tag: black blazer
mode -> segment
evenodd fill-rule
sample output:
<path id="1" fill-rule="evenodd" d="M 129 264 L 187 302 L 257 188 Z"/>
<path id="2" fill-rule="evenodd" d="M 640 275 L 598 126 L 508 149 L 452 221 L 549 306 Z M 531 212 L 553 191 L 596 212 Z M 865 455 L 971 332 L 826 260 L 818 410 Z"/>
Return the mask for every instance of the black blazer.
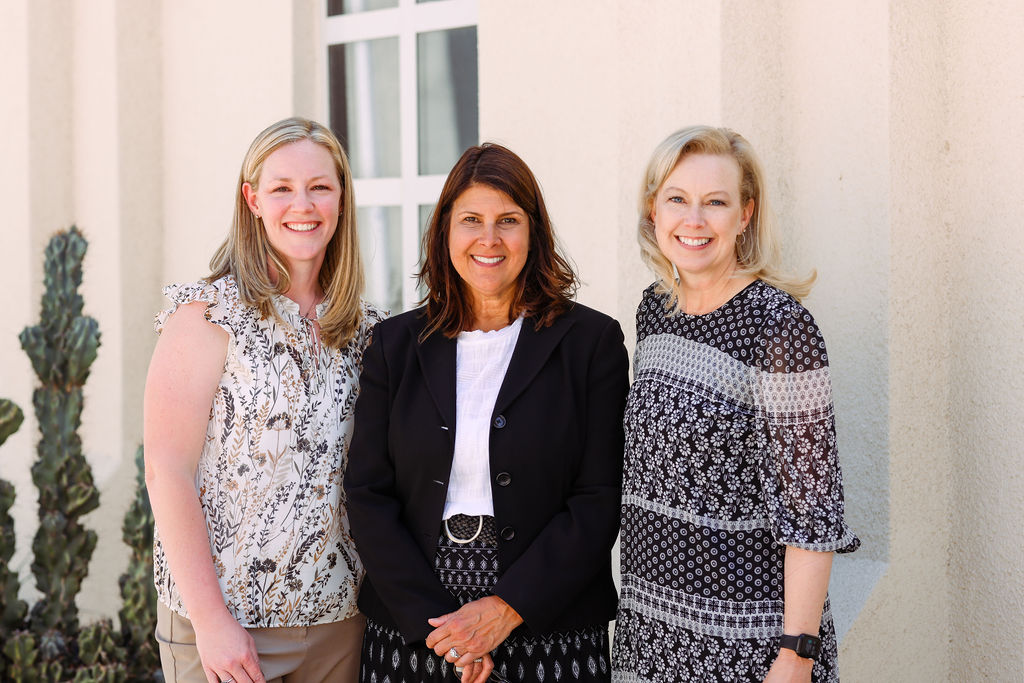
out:
<path id="1" fill-rule="evenodd" d="M 493 412 L 489 454 L 495 520 L 498 531 L 500 577 L 493 591 L 521 615 L 525 623 L 516 631 L 535 634 L 609 622 L 614 617 L 617 599 L 611 573 L 611 552 L 619 526 L 623 444 L 623 413 L 628 384 L 628 361 L 619 324 L 613 318 L 578 304 L 548 327 L 536 331 L 534 319 L 525 319 Z M 424 639 L 432 629 L 426 619 L 457 610 L 459 605 L 434 574 L 433 564 L 452 463 L 455 437 L 456 341 L 436 332 L 420 344 L 417 339 L 425 324 L 422 308 L 378 323 L 365 352 L 345 483 L 352 532 L 367 574 L 360 591 L 358 606 L 372 620 L 400 631 L 407 644 Z"/>

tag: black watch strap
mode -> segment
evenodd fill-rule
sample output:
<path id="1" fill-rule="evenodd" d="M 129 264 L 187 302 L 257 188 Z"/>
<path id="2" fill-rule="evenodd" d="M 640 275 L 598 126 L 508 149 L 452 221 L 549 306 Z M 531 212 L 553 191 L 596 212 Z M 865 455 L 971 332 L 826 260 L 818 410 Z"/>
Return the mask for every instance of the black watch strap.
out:
<path id="1" fill-rule="evenodd" d="M 788 635 L 782 634 L 780 641 L 781 647 L 793 650 L 801 657 L 814 660 L 818 658 L 821 648 L 821 642 L 819 638 L 808 634 L 792 635 Z"/>

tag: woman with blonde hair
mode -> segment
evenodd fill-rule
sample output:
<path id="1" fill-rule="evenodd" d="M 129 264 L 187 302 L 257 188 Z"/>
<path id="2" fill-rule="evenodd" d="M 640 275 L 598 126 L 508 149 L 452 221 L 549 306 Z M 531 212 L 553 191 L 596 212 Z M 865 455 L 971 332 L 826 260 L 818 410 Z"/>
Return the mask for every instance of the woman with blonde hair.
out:
<path id="1" fill-rule="evenodd" d="M 350 533 L 342 485 L 363 351 L 382 313 L 360 299 L 363 277 L 356 233 L 351 171 L 343 149 L 329 129 L 306 119 L 290 118 L 271 125 L 256 137 L 245 156 L 237 184 L 234 216 L 228 237 L 211 260 L 211 275 L 195 283 L 169 286 L 163 290 L 173 305 L 156 316 L 159 337 L 147 378 L 144 409 L 146 478 L 157 527 L 154 570 L 159 600 L 157 634 L 167 681 L 231 682 L 356 680 L 364 621 L 355 604 L 362 570 Z"/>
<path id="2" fill-rule="evenodd" d="M 643 258 L 658 275 L 638 307 L 634 377 L 625 412 L 626 437 L 621 528 L 621 591 L 613 649 L 613 681 L 838 681 L 836 638 L 826 595 L 833 552 L 855 551 L 860 542 L 845 523 L 827 354 L 819 329 L 800 301 L 812 282 L 788 277 L 780 270 L 778 240 L 768 212 L 762 170 L 750 143 L 729 129 L 697 126 L 675 132 L 657 147 L 648 165 L 640 195 L 639 239 Z"/>

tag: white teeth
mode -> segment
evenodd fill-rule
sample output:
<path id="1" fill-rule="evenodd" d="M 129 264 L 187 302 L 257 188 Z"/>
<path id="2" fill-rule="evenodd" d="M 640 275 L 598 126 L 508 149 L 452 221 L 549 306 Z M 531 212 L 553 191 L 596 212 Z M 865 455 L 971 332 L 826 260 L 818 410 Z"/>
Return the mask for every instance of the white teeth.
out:
<path id="1" fill-rule="evenodd" d="M 304 232 L 313 230 L 317 227 L 318 223 L 314 222 L 312 223 L 287 223 L 286 226 L 290 229 L 295 231 Z"/>
<path id="2" fill-rule="evenodd" d="M 472 258 L 476 261 L 485 264 L 493 264 L 497 263 L 501 261 L 506 257 L 502 256 L 488 257 L 479 256 L 473 256 Z"/>
<path id="3" fill-rule="evenodd" d="M 676 238 L 684 244 L 688 246 L 694 246 L 692 247 L 702 246 L 710 242 L 710 238 L 695 238 L 681 237 L 681 236 Z"/>

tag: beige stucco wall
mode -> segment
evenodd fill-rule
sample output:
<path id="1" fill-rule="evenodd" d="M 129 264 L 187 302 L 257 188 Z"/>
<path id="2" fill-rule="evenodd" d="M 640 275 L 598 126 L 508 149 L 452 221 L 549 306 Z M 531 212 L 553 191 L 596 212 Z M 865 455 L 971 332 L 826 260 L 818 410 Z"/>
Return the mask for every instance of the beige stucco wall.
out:
<path id="1" fill-rule="evenodd" d="M 1021 467 L 1024 439 L 1024 309 L 1019 294 L 1024 288 L 1024 248 L 1018 208 L 1024 203 L 1024 155 L 1024 55 L 1019 37 L 1024 34 L 1024 10 L 1018 2 L 951 3 L 944 14 L 947 51 L 945 83 L 948 93 L 948 159 L 945 165 L 946 190 L 930 193 L 938 207 L 951 200 L 939 226 L 944 234 L 952 269 L 946 301 L 950 324 L 949 423 L 952 427 L 951 574 L 954 604 L 970 606 L 963 614 L 958 608 L 951 619 L 953 643 L 970 642 L 994 630 L 999 646 L 975 663 L 957 658 L 953 669 L 963 677 L 979 675 L 993 679 L 1009 674 L 1024 676 L 1024 570 L 1024 478 Z"/>
<path id="2" fill-rule="evenodd" d="M 0 286 L 12 293 L 0 325 L 0 395 L 15 400 L 26 412 L 26 423 L 0 450 L 0 475 L 16 484 L 18 495 L 14 508 L 18 550 L 11 563 L 22 571 L 23 598 L 34 599 L 30 549 L 36 522 L 36 492 L 29 473 L 38 434 L 30 401 L 35 378 L 16 338 L 22 328 L 37 321 L 42 275 L 42 251 L 52 232 L 76 223 L 90 241 L 82 289 L 87 313 L 98 319 L 103 343 L 88 382 L 81 434 L 101 497 L 101 508 L 84 520 L 100 537 L 79 601 L 84 621 L 115 613 L 120 600 L 116 581 L 129 559 L 119 529 L 134 488 L 134 453 L 141 440 L 141 405 L 143 382 L 153 344 L 152 315 L 163 303 L 158 290 L 164 282 L 202 277 L 211 251 L 226 233 L 239 164 L 249 142 L 266 124 L 293 113 L 316 116 L 323 100 L 317 30 L 318 3 L 312 0 L 290 3 L 208 2 L 140 3 L 130 0 L 101 0 L 69 3 L 58 0 L 12 0 L 4 4 L 0 40 L 8 95 L 0 100 L 0 126 L 8 133 L 0 176 L 11 198 L 0 233 L 9 264 L 0 271 Z"/>
<path id="3" fill-rule="evenodd" d="M 1024 244 L 1015 214 L 1022 201 L 1024 118 L 1024 7 L 1013 0 L 873 0 L 866 2 L 648 0 L 629 4 L 611 0 L 479 0 L 481 137 L 507 143 L 530 163 L 544 188 L 560 237 L 584 279 L 580 300 L 618 317 L 632 346 L 634 308 L 650 276 L 639 261 L 635 238 L 635 191 L 648 153 L 668 132 L 695 121 L 728 125 L 748 135 L 764 158 L 789 261 L 797 270 L 818 269 L 819 281 L 807 303 L 822 325 L 830 349 L 850 520 L 865 544 L 857 554 L 837 560 L 832 579 L 844 680 L 1019 680 L 1024 664 L 1024 480 L 1018 468 L 1024 431 L 1022 263 Z M 230 216 L 234 179 L 247 143 L 265 124 L 293 113 L 325 118 L 324 57 L 319 42 L 320 1 L 139 3 L 133 0 L 9 0 L 0 23 L 0 53 L 8 96 L 0 99 L 0 127 L 8 132 L 0 178 L 6 199 L 0 239 L 7 261 L 0 284 L 9 297 L 0 324 L 0 396 L 14 398 L 27 412 L 26 426 L 0 449 L 0 476 L 16 483 L 18 552 L 14 560 L 30 597 L 29 550 L 35 523 L 35 491 L 28 474 L 36 437 L 31 408 L 33 377 L 15 336 L 38 316 L 42 249 L 50 233 L 75 221 L 91 239 L 84 284 L 87 312 L 99 319 L 104 341 L 88 385 L 82 437 L 102 493 L 102 508 L 87 520 L 101 538 L 80 602 L 85 620 L 117 611 L 117 578 L 127 559 L 118 528 L 131 494 L 132 455 L 141 438 L 141 393 L 161 283 L 201 276 Z"/>
<path id="4" fill-rule="evenodd" d="M 819 280 L 808 302 L 826 334 L 833 371 L 849 518 L 865 544 L 854 556 L 837 558 L 832 588 L 845 680 L 1018 680 L 1023 668 L 1021 543 L 1022 478 L 1017 475 L 1021 424 L 1021 307 L 1013 295 L 1020 283 L 1021 232 L 1010 213 L 1022 201 L 1020 149 L 1024 77 L 1019 46 L 1024 9 L 1014 2 L 720 3 L 657 1 L 641 3 L 589 2 L 585 13 L 575 3 L 481 2 L 481 132 L 517 149 L 539 174 L 560 234 L 588 284 L 580 299 L 617 316 L 631 335 L 633 310 L 650 275 L 642 270 L 635 245 L 635 192 L 646 155 L 666 133 L 696 121 L 731 126 L 749 137 L 764 157 L 790 263 L 799 270 L 818 268 Z"/>
<path id="5" fill-rule="evenodd" d="M 10 190 L 4 218 L 0 225 L 0 245 L 5 255 L 5 265 L 0 270 L 0 291 L 8 292 L 4 315 L 0 320 L 0 396 L 16 400 L 27 414 L 31 414 L 32 385 L 29 362 L 21 351 L 17 336 L 37 308 L 33 303 L 37 289 L 30 264 L 34 254 L 39 253 L 31 227 L 35 217 L 31 208 L 31 163 L 33 144 L 31 135 L 7 133 L 5 137 L 5 163 L 0 164 L 0 182 Z M 19 4 L 9 8 L 0 27 L 0 59 L 9 72 L 5 90 L 14 95 L 0 99 L 0 129 L 7 131 L 28 131 L 31 106 L 29 95 L 29 46 L 31 38 L 27 5 Z M 18 522 L 18 553 L 13 560 L 14 566 L 25 566 L 26 546 L 24 529 L 33 515 L 34 507 L 28 476 L 34 438 L 26 424 L 0 448 L 0 476 L 14 482 L 18 495 L 12 512 Z"/>

